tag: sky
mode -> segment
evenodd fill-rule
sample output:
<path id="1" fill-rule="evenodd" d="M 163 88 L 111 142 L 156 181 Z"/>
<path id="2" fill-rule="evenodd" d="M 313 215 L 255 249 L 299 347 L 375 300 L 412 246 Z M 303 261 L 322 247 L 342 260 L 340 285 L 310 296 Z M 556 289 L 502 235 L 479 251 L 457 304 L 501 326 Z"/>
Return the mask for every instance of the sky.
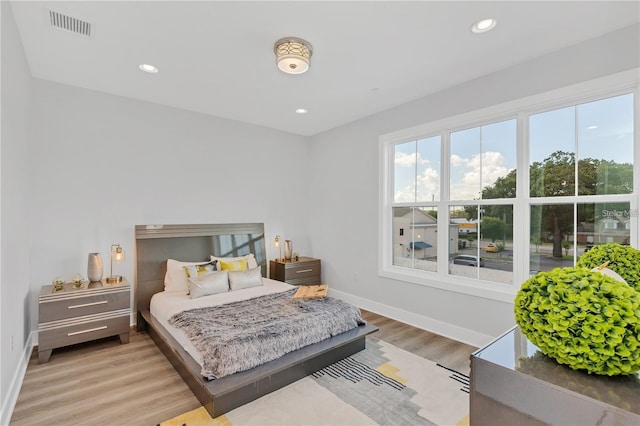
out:
<path id="1" fill-rule="evenodd" d="M 628 94 L 583 104 L 577 106 L 560 109 L 542 113 L 531 116 L 530 132 L 531 136 L 530 153 L 530 163 L 537 161 L 542 161 L 552 153 L 558 150 L 577 152 L 577 159 L 591 158 L 614 161 L 618 163 L 629 163 L 633 157 L 633 94 Z M 577 130 L 578 136 L 577 141 L 575 135 Z"/>
<path id="2" fill-rule="evenodd" d="M 588 158 L 614 161 L 618 163 L 631 163 L 633 156 L 633 94 L 628 94 L 537 114 L 530 116 L 530 162 L 542 161 L 555 151 L 577 152 L 577 159 Z M 516 167 L 517 124 L 515 119 L 450 133 L 450 200 L 471 200 L 480 198 L 482 188 L 493 184 L 499 178 L 505 176 Z M 440 179 L 441 173 L 440 160 L 441 140 L 440 135 L 395 145 L 395 175 L 394 202 L 436 202 L 440 200 Z"/>

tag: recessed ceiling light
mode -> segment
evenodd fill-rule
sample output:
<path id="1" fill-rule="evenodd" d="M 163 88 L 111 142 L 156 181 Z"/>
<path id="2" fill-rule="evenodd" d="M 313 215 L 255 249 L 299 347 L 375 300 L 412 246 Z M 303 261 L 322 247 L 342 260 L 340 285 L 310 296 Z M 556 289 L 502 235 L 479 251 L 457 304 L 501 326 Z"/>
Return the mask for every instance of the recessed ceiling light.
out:
<path id="1" fill-rule="evenodd" d="M 294 111 L 298 114 L 304 114 L 308 113 L 308 110 L 303 108 L 299 108 Z"/>
<path id="2" fill-rule="evenodd" d="M 158 73 L 158 68 L 153 65 L 147 64 L 140 64 L 139 67 L 139 69 L 145 72 L 150 73 Z"/>
<path id="3" fill-rule="evenodd" d="M 482 33 L 487 32 L 491 30 L 496 26 L 497 22 L 495 19 L 489 18 L 488 19 L 484 19 L 480 20 L 473 24 L 472 28 L 471 26 L 471 31 L 474 33 Z"/>

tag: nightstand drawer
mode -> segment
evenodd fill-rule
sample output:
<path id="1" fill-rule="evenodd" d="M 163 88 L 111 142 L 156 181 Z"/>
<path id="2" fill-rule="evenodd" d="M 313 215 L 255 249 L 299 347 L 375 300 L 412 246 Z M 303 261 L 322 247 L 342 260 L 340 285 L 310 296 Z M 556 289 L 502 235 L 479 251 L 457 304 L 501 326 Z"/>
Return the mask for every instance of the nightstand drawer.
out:
<path id="1" fill-rule="evenodd" d="M 289 284 L 294 285 L 316 285 L 320 284 L 320 277 L 316 276 L 310 276 L 312 277 L 302 278 L 296 278 L 289 280 L 285 281 Z"/>
<path id="2" fill-rule="evenodd" d="M 42 351 L 83 342 L 130 332 L 130 315 L 127 309 L 121 311 L 63 321 L 56 321 L 45 324 L 40 324 L 38 336 L 38 350 Z"/>
<path id="3" fill-rule="evenodd" d="M 321 283 L 321 259 L 306 257 L 302 257 L 297 261 L 290 261 L 274 260 L 270 261 L 270 278 L 288 283 L 294 285 L 313 285 Z"/>
<path id="4" fill-rule="evenodd" d="M 315 277 L 320 278 L 320 261 L 318 260 L 316 261 L 310 261 L 299 264 L 285 269 L 285 280 L 296 280 Z"/>
<path id="5" fill-rule="evenodd" d="M 124 291 L 116 291 L 109 293 L 67 298 L 58 300 L 44 301 L 40 301 L 39 318 L 39 322 L 44 323 L 69 318 L 79 317 L 104 312 L 122 309 L 130 307 L 130 293 L 128 288 Z"/>

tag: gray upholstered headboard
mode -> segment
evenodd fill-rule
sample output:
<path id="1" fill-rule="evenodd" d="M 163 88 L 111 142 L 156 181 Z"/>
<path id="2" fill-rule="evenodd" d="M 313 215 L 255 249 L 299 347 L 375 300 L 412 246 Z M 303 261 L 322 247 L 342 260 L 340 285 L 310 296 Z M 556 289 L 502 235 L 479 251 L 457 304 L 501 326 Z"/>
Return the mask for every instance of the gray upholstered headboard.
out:
<path id="1" fill-rule="evenodd" d="M 266 277 L 266 255 L 263 223 L 236 223 L 232 224 L 135 225 L 136 253 L 135 277 L 136 291 L 136 304 L 138 313 L 149 309 L 150 300 L 154 293 L 164 291 L 164 277 L 166 270 L 166 259 L 172 259 L 183 261 L 208 261 L 211 255 L 222 257 L 231 257 L 240 256 L 250 253 L 254 253 L 257 263 L 262 267 L 262 275 Z"/>

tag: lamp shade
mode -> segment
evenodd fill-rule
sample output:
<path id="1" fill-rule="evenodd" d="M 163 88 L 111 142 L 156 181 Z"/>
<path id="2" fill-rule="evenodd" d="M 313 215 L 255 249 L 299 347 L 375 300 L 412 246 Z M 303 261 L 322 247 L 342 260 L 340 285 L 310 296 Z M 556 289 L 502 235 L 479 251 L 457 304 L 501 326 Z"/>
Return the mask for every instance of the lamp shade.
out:
<path id="1" fill-rule="evenodd" d="M 124 261 L 125 259 L 125 254 L 122 248 L 118 245 L 114 251 L 112 255 L 113 255 L 113 261 L 116 263 L 120 263 Z"/>
<path id="2" fill-rule="evenodd" d="M 301 74 L 307 71 L 310 66 L 310 60 L 312 53 L 312 48 L 310 44 L 304 40 L 293 37 L 288 37 L 279 40 L 275 43 L 274 50 L 276 57 L 276 62 L 279 69 L 284 72 L 290 74 Z"/>

